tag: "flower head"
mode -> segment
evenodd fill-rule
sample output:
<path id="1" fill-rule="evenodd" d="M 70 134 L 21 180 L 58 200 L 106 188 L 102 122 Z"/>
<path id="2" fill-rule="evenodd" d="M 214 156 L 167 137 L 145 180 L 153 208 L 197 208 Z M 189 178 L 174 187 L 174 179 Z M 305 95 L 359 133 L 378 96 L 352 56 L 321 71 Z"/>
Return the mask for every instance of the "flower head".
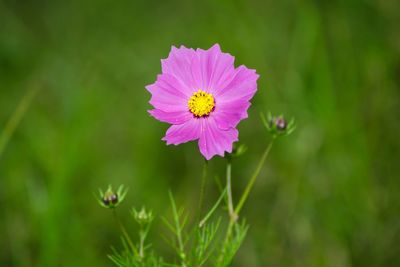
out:
<path id="1" fill-rule="evenodd" d="M 179 48 L 173 47 L 167 59 L 162 60 L 162 74 L 158 75 L 156 82 L 145 87 L 152 95 L 150 103 L 154 108 L 148 112 L 158 120 L 171 124 L 163 139 L 168 144 L 176 145 L 197 139 L 200 151 L 208 161 L 215 155 L 224 156 L 224 152 L 232 153 L 232 143 L 238 140 L 238 132 L 236 127 L 241 120 L 247 118 L 247 110 L 250 105 L 250 101 L 257 89 L 258 74 L 253 70 L 249 69 L 244 66 L 234 67 L 234 57 L 227 53 L 222 53 L 217 43 L 208 50 L 198 49 L 194 50 L 183 46 Z"/>

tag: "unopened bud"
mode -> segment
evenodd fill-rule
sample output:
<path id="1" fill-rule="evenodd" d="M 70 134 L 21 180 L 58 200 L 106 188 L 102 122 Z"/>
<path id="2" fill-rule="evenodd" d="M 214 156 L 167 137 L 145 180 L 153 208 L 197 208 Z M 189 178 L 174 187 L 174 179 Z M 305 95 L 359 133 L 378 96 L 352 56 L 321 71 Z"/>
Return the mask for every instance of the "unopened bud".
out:
<path id="1" fill-rule="evenodd" d="M 274 138 L 280 136 L 285 136 L 290 134 L 294 131 L 295 127 L 294 119 L 291 119 L 288 123 L 285 119 L 283 115 L 277 116 L 272 116 L 269 112 L 267 117 L 266 119 L 262 113 L 261 116 L 264 125 L 268 131 L 272 134 Z"/>
<path id="2" fill-rule="evenodd" d="M 100 188 L 99 191 L 99 197 L 98 201 L 100 205 L 106 208 L 114 208 L 118 206 L 124 199 L 126 195 L 128 189 L 124 189 L 123 185 L 121 185 L 115 193 L 110 185 L 107 190 L 103 193 L 103 192 Z"/>
<path id="3" fill-rule="evenodd" d="M 137 222 L 138 224 L 142 225 L 150 223 L 154 218 L 152 212 L 153 211 L 146 211 L 146 210 L 143 206 L 142 208 L 139 212 L 135 209 L 133 208 L 131 213 L 134 218 Z"/>
<path id="4" fill-rule="evenodd" d="M 282 116 L 278 116 L 280 117 L 275 118 L 274 124 L 275 123 L 277 129 L 281 131 L 284 131 L 286 129 L 287 125 L 287 124 L 285 120 Z"/>
<path id="5" fill-rule="evenodd" d="M 117 195 L 113 193 L 112 195 L 107 196 L 105 195 L 103 199 L 103 203 L 107 206 L 111 204 L 117 204 L 118 202 L 118 197 Z"/>

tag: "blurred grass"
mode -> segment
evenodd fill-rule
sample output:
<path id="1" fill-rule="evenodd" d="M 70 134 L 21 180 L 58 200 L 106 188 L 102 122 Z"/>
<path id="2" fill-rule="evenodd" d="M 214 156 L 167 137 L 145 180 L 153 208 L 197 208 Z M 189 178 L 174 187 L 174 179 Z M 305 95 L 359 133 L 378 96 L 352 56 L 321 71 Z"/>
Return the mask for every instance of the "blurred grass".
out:
<path id="1" fill-rule="evenodd" d="M 399 119 L 400 22 L 398 1 L 287 1 L 211 1 L 104 1 L 8 1 L 0 1 L 0 130 L 4 128 L 26 92 L 32 88 L 32 81 L 46 85 L 36 96 L 9 141 L 0 159 L 0 266 L 112 266 L 106 257 L 111 245 L 119 246 L 119 234 L 109 213 L 99 208 L 91 193 L 111 183 L 130 186 L 127 202 L 121 209 L 145 204 L 161 215 L 167 212 L 167 189 L 173 189 L 179 202 L 196 207 L 203 161 L 194 143 L 169 148 L 160 140 L 167 126 L 147 116 L 149 95 L 143 86 L 153 82 L 160 69 L 160 58 L 167 57 L 171 44 L 207 48 L 219 42 L 222 49 L 236 56 L 236 63 L 256 69 L 261 76 L 249 119 L 239 124 L 240 139 L 250 147 L 247 155 L 233 164 L 234 196 L 240 193 L 267 141 L 258 116 L 258 112 L 267 110 L 297 117 L 298 128 L 294 135 L 277 143 L 243 212 L 251 225 L 248 237 L 233 266 L 400 266 L 400 238 Z M 215 158 L 210 165 L 210 169 L 223 176 L 224 160 Z M 211 204 L 216 198 L 216 187 L 209 183 L 207 195 Z M 156 246 L 165 249 L 161 240 Z"/>
<path id="2" fill-rule="evenodd" d="M 4 128 L 0 135 L 0 158 L 6 146 L 20 122 L 23 117 L 28 109 L 32 101 L 38 90 L 38 88 L 34 88 L 29 90 L 28 90 L 24 96 L 23 97 L 21 101 L 7 123 Z"/>

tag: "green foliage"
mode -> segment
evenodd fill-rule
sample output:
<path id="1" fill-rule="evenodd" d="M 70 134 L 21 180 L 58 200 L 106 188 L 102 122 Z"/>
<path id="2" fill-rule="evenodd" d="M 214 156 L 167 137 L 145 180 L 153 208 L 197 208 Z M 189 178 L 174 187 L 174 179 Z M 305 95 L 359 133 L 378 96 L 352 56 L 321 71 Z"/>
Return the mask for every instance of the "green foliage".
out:
<path id="1" fill-rule="evenodd" d="M 219 198 L 209 211 L 201 222 L 195 222 L 189 228 L 188 223 L 188 214 L 185 213 L 183 208 L 179 209 L 171 192 L 169 192 L 169 196 L 172 214 L 172 219 L 170 220 L 163 218 L 164 223 L 172 234 L 171 238 L 163 237 L 176 254 L 177 261 L 170 263 L 164 262 L 161 257 L 156 255 L 155 251 L 148 251 L 149 247 L 144 247 L 144 242 L 148 234 L 153 217 L 152 213 L 147 213 L 144 208 L 139 212 L 133 209 L 132 215 L 140 226 L 139 235 L 140 240 L 138 246 L 132 251 L 130 246 L 131 240 L 128 234 L 121 238 L 123 247 L 121 252 L 113 247 L 112 254 L 108 257 L 119 267 L 146 267 L 169 266 L 185 267 L 192 266 L 198 267 L 205 266 L 225 267 L 230 265 L 246 235 L 248 228 L 245 222 L 239 223 L 233 222 L 232 227 L 230 223 L 227 229 L 228 233 L 233 229 L 232 234 L 225 239 L 221 241 L 221 221 L 221 217 L 214 221 L 211 220 L 212 215 L 218 207 L 224 198 L 226 193 L 226 188 Z M 143 220 L 144 217 L 152 219 L 150 220 Z M 123 225 L 121 231 L 125 233 Z"/>
<path id="2" fill-rule="evenodd" d="M 220 225 L 221 219 L 219 219 L 215 222 L 206 223 L 201 227 L 197 227 L 196 230 L 197 238 L 192 250 L 195 252 L 193 258 L 194 258 L 193 262 L 195 262 L 190 266 L 202 266 L 205 264 L 216 249 L 218 244 L 215 242 Z"/>
<path id="3" fill-rule="evenodd" d="M 233 231 L 232 235 L 229 239 L 222 243 L 222 249 L 220 253 L 219 258 L 216 260 L 215 265 L 217 267 L 225 267 L 230 266 L 231 263 L 233 259 L 244 240 L 246 236 L 248 228 L 248 225 L 247 225 L 244 220 L 242 223 L 235 223 L 233 227 Z"/>
<path id="4" fill-rule="evenodd" d="M 169 222 L 166 218 L 163 219 L 165 224 L 171 231 L 174 234 L 175 238 L 169 243 L 176 252 L 181 262 L 182 267 L 187 265 L 187 252 L 186 254 L 185 249 L 188 239 L 189 241 L 189 237 L 184 230 L 185 226 L 188 221 L 188 214 L 184 214 L 184 209 L 182 208 L 178 210 L 173 196 L 171 192 L 169 192 L 170 203 L 172 208 L 173 221 Z"/>
<path id="5" fill-rule="evenodd" d="M 146 257 L 139 259 L 133 255 L 132 254 L 126 241 L 122 238 L 123 248 L 122 252 L 117 251 L 113 246 L 112 249 L 112 254 L 108 256 L 109 258 L 116 266 L 121 267 L 159 267 L 166 266 L 161 258 L 156 257 L 152 252 L 146 255 Z"/>
<path id="6" fill-rule="evenodd" d="M 123 248 L 121 252 L 112 247 L 113 254 L 109 255 L 110 260 L 120 267 L 152 267 L 163 266 L 163 262 L 161 258 L 155 256 L 154 252 L 151 249 L 151 245 L 146 245 L 146 239 L 149 233 L 154 217 L 151 211 L 150 212 L 146 211 L 145 206 L 139 211 L 132 207 L 131 214 L 133 218 L 139 226 L 138 236 L 140 241 L 135 245 L 125 227 L 116 215 L 115 206 L 113 212 L 114 216 L 123 235 L 121 238 Z M 125 196 L 127 191 L 120 191 L 125 192 Z"/>

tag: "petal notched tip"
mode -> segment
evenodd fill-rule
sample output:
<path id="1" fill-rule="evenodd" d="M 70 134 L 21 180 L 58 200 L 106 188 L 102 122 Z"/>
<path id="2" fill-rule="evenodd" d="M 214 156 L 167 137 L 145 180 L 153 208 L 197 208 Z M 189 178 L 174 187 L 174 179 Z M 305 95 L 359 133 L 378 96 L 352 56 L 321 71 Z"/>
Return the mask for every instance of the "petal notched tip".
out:
<path id="1" fill-rule="evenodd" d="M 232 147 L 234 142 L 238 141 L 238 131 L 236 128 L 232 128 L 225 130 L 219 129 L 215 121 L 211 120 L 203 123 L 203 131 L 200 137 L 199 142 L 199 148 L 202 155 L 209 161 L 213 156 L 218 155 L 224 157 L 225 152 L 232 153 Z"/>
<path id="2" fill-rule="evenodd" d="M 197 121 L 193 120 L 188 120 L 188 121 L 182 124 L 178 125 L 172 125 L 167 131 L 165 135 L 161 140 L 166 141 L 167 145 L 168 145 L 172 144 L 177 145 L 191 141 L 196 140 L 199 138 L 200 130 L 200 126 Z"/>

